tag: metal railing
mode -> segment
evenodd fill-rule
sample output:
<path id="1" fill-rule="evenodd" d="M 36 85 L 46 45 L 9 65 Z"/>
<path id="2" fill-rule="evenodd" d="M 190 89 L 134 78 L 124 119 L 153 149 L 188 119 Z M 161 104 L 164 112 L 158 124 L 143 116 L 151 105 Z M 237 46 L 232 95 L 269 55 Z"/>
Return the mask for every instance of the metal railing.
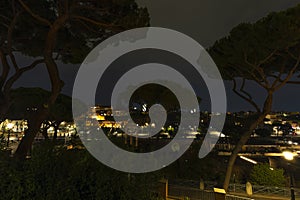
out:
<path id="1" fill-rule="evenodd" d="M 289 197 L 290 195 L 290 188 L 286 187 L 274 187 L 266 186 L 252 185 L 252 190 L 253 194 L 258 194 L 271 195 L 278 196 Z M 228 190 L 228 191 L 233 192 L 241 193 L 245 193 L 246 189 L 246 188 L 245 184 L 230 184 Z M 295 194 L 296 196 L 300 196 L 300 189 L 294 188 Z"/>
<path id="2" fill-rule="evenodd" d="M 181 199 L 187 198 L 191 200 L 214 200 L 215 198 L 215 196 L 213 192 L 209 191 L 201 191 L 200 189 L 188 187 L 181 186 L 169 185 L 168 188 L 168 196 L 177 197 L 183 198 Z"/>
<path id="3" fill-rule="evenodd" d="M 236 196 L 234 195 L 226 194 L 225 200 L 253 200 L 253 199 L 245 197 Z"/>
<path id="4" fill-rule="evenodd" d="M 168 197 L 171 199 L 180 199 L 199 200 L 214 200 L 216 199 L 214 191 L 202 190 L 196 188 L 180 186 L 173 185 L 169 185 L 168 188 Z M 253 199 L 245 197 L 242 197 L 234 195 L 226 194 L 225 199 L 226 200 L 253 200 Z"/>
<path id="5" fill-rule="evenodd" d="M 185 197 L 183 196 L 191 197 L 191 199 L 208 199 L 206 200 L 214 199 L 214 194 L 212 191 L 217 184 L 216 182 L 204 182 L 205 190 L 203 191 L 199 189 L 200 181 L 188 180 L 171 180 L 169 186 L 169 194 L 176 196 Z M 291 193 L 289 187 L 274 187 L 266 186 L 252 185 L 252 191 L 254 196 L 255 194 L 260 195 L 275 196 L 282 197 L 290 197 Z M 246 184 L 230 184 L 228 189 L 229 193 L 235 193 L 246 194 Z M 242 197 L 226 194 L 226 200 L 241 200 L 245 199 L 250 200 L 251 198 Z M 297 198 L 300 197 L 300 188 L 294 188 L 295 195 Z M 206 196 L 206 198 L 203 198 L 203 195 L 208 195 L 208 192 L 210 196 Z"/>

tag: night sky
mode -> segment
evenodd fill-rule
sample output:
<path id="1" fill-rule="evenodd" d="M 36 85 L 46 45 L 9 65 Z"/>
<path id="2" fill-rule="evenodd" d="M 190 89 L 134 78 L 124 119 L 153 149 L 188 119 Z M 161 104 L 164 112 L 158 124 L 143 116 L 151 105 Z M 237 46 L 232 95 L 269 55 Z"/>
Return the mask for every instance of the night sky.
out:
<path id="1" fill-rule="evenodd" d="M 242 22 L 254 22 L 273 11 L 285 10 L 287 8 L 292 7 L 300 3 L 300 0 L 191 0 L 187 1 L 177 0 L 137 0 L 140 6 L 147 6 L 151 19 L 151 26 L 170 28 L 186 34 L 198 41 L 202 46 L 207 47 L 211 46 L 215 41 L 227 35 L 232 28 Z M 299 100 L 300 96 L 300 85 L 291 85 L 286 86 L 276 93 L 273 109 L 276 111 L 300 111 L 300 104 Z M 24 75 L 15 85 L 15 87 L 41 87 L 46 89 L 50 89 L 49 79 L 45 67 L 42 65 Z M 79 65 L 64 65 L 59 62 L 61 77 L 65 83 L 63 93 L 71 95 L 72 91 L 72 87 Z M 231 92 L 230 84 L 226 83 L 228 99 L 228 111 L 250 110 L 251 106 Z M 265 93 L 254 84 L 250 84 L 247 89 L 253 93 L 257 102 L 262 102 Z M 206 110 L 209 106 L 209 101 L 206 97 L 202 97 L 201 109 Z M 30 62 L 30 58 L 26 58 L 19 56 L 18 62 L 26 64 Z M 201 97 L 201 88 L 198 92 Z"/>

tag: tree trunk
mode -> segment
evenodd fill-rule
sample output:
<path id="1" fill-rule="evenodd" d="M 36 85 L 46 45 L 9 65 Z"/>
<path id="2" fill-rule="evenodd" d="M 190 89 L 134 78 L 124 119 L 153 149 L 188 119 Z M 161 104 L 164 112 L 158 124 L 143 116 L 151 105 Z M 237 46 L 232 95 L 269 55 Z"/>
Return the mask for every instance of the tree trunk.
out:
<path id="1" fill-rule="evenodd" d="M 54 131 L 53 140 L 55 141 L 57 139 L 57 135 L 59 127 L 61 123 L 61 121 L 58 121 L 53 124 Z"/>
<path id="2" fill-rule="evenodd" d="M 9 109 L 10 105 L 9 103 L 5 102 L 1 103 L 0 104 L 0 119 L 4 119 Z"/>
<path id="3" fill-rule="evenodd" d="M 44 59 L 47 69 L 51 82 L 51 95 L 46 103 L 42 107 L 35 118 L 35 120 L 30 123 L 28 129 L 25 133 L 25 135 L 22 140 L 17 149 L 15 155 L 15 157 L 19 158 L 24 159 L 30 150 L 35 137 L 37 133 L 40 129 L 42 123 L 46 118 L 48 114 L 49 107 L 53 105 L 61 91 L 63 84 L 62 80 L 60 78 L 58 68 L 53 58 L 53 53 L 56 43 L 57 34 L 59 30 L 65 23 L 69 16 L 65 15 L 55 21 L 53 25 L 51 26 L 47 35 L 44 51 Z"/>
<path id="4" fill-rule="evenodd" d="M 28 128 L 25 132 L 24 136 L 21 141 L 16 151 L 14 156 L 19 159 L 25 159 L 29 152 L 30 152 L 34 139 L 36 135 L 40 129 L 41 124 L 47 116 L 48 114 L 47 109 L 43 108 L 45 109 L 42 109 L 32 118 L 28 120 Z"/>
<path id="5" fill-rule="evenodd" d="M 53 141 L 56 141 L 57 137 L 57 134 L 58 130 L 55 126 L 54 128 Z"/>
<path id="6" fill-rule="evenodd" d="M 45 127 L 42 131 L 42 134 L 45 140 L 49 140 L 48 131 L 47 133 L 48 129 L 46 128 Z"/>
<path id="7" fill-rule="evenodd" d="M 239 152 L 240 152 L 243 146 L 244 146 L 251 136 L 251 135 L 258 125 L 262 123 L 267 114 L 270 113 L 272 107 L 273 97 L 273 91 L 268 91 L 268 94 L 264 103 L 263 110 L 254 122 L 250 124 L 249 129 L 243 133 L 240 139 L 234 148 L 228 162 L 226 174 L 225 179 L 223 184 L 223 188 L 227 191 L 229 186 L 232 173 L 235 162 Z"/>
<path id="8" fill-rule="evenodd" d="M 9 94 L 6 94 L 2 91 L 0 91 L 0 119 L 4 119 L 9 109 L 10 105 L 9 98 L 8 99 Z"/>
<path id="9" fill-rule="evenodd" d="M 49 138 L 48 134 L 48 130 L 50 126 L 51 125 L 45 124 L 45 121 L 44 124 L 41 130 L 41 132 L 45 140 L 48 140 Z"/>

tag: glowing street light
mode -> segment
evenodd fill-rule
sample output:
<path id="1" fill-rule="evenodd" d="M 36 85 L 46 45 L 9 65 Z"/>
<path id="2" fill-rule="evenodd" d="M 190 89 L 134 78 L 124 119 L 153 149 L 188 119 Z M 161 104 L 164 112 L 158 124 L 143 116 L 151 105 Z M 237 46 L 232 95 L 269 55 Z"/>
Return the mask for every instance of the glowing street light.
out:
<path id="1" fill-rule="evenodd" d="M 285 151 L 282 153 L 284 158 L 289 161 L 292 161 L 293 160 L 295 155 L 293 155 L 295 154 L 290 151 Z"/>
<path id="2" fill-rule="evenodd" d="M 293 178 L 292 169 L 288 170 L 291 172 L 289 172 L 290 176 L 290 184 L 291 196 L 291 200 L 295 200 L 294 185 Z M 295 154 L 293 152 L 289 151 L 285 151 L 282 153 L 284 157 L 287 161 L 292 161 L 294 158 Z"/>
<path id="3" fill-rule="evenodd" d="M 258 164 L 257 163 L 256 161 L 246 157 L 242 156 L 240 156 L 240 158 L 254 164 Z"/>

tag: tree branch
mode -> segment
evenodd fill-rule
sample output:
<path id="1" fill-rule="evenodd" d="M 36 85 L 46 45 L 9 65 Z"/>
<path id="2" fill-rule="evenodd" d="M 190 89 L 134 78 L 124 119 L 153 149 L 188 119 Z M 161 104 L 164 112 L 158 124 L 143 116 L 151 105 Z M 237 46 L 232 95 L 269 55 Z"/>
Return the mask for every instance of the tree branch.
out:
<path id="1" fill-rule="evenodd" d="M 2 22 L 0 24 L 5 27 L 8 28 L 9 28 L 9 25 Z"/>
<path id="2" fill-rule="evenodd" d="M 69 1 L 67 0 L 65 0 L 64 9 L 65 9 L 65 13 L 67 13 L 68 15 L 69 11 Z"/>
<path id="3" fill-rule="evenodd" d="M 98 8 L 94 6 L 84 5 L 74 5 L 74 3 L 71 7 L 71 9 L 76 9 L 85 10 L 94 11 L 92 12 L 97 11 L 105 13 L 109 12 L 109 9 L 107 8 Z"/>
<path id="4" fill-rule="evenodd" d="M 9 21 L 10 19 L 9 18 L 5 16 L 0 14 L 0 18 L 1 16 L 4 20 L 5 19 Z"/>
<path id="5" fill-rule="evenodd" d="M 40 59 L 35 61 L 34 62 L 27 66 L 22 68 L 19 68 L 19 69 L 14 75 L 9 78 L 5 84 L 4 89 L 3 88 L 4 93 L 6 93 L 10 90 L 12 86 L 24 72 L 26 72 L 32 69 L 38 65 L 39 64 L 43 63 L 44 61 L 44 59 Z"/>
<path id="6" fill-rule="evenodd" d="M 17 70 L 18 72 L 19 68 L 16 61 L 15 56 L 14 57 L 13 53 L 10 52 L 9 55 L 11 62 L 12 62 L 16 72 Z"/>
<path id="7" fill-rule="evenodd" d="M 284 72 L 285 67 L 283 64 L 283 67 L 282 65 L 278 76 L 274 76 L 276 75 L 272 76 L 276 79 L 275 80 L 272 85 L 271 88 L 274 88 L 277 84 L 279 81 L 280 83 L 281 77 L 282 76 Z"/>
<path id="8" fill-rule="evenodd" d="M 88 30 L 94 33 L 99 33 L 97 32 L 99 31 L 95 30 L 82 21 L 83 20 L 77 19 L 73 19 L 78 22 Z"/>
<path id="9" fill-rule="evenodd" d="M 3 69 L 2 67 L 2 72 L 0 78 L 0 90 L 1 90 L 7 78 L 8 74 L 10 70 L 10 67 L 7 60 L 6 56 L 0 48 L 0 57 L 2 65 Z"/>
<path id="10" fill-rule="evenodd" d="M 288 81 L 285 83 L 290 84 L 300 84 L 300 81 Z"/>
<path id="11" fill-rule="evenodd" d="M 19 13 L 15 14 L 8 28 L 7 33 L 7 47 L 9 54 L 12 52 L 12 36 L 13 30 L 17 22 L 17 18 L 18 18 L 21 12 L 17 12 Z"/>
<path id="12" fill-rule="evenodd" d="M 50 26 L 52 25 L 50 21 L 34 13 L 23 1 L 24 0 L 18 0 L 19 2 L 26 12 L 28 12 L 31 16 L 39 21 L 44 24 Z"/>
<path id="13" fill-rule="evenodd" d="M 256 70 L 258 74 L 259 74 L 262 80 L 263 81 L 259 81 L 259 78 L 255 75 L 253 71 L 252 72 L 248 70 L 248 72 L 252 75 L 253 75 L 256 80 L 256 82 L 262 83 L 260 82 L 265 82 L 265 86 L 262 86 L 266 88 L 269 87 L 269 83 L 267 79 L 266 78 L 265 74 L 263 70 L 260 66 L 261 64 L 256 65 L 249 62 L 247 54 L 244 51 L 244 62 L 254 69 L 255 70 Z"/>
<path id="14" fill-rule="evenodd" d="M 108 24 L 101 22 L 85 17 L 77 15 L 72 15 L 71 18 L 82 20 L 95 25 L 101 27 L 107 28 L 112 30 L 119 31 L 121 30 L 120 26 L 117 26 L 113 24 Z"/>
<path id="15" fill-rule="evenodd" d="M 300 84 L 300 81 L 287 81 L 286 84 Z M 279 82 L 283 82 L 285 80 L 279 79 Z M 278 77 L 276 76 L 270 76 L 276 78 Z"/>
<path id="16" fill-rule="evenodd" d="M 275 50 L 271 52 L 271 53 L 258 63 L 258 66 L 260 66 L 266 62 L 270 59 L 276 54 L 277 50 L 276 48 Z"/>
<path id="17" fill-rule="evenodd" d="M 263 80 L 267 80 L 264 78 L 261 80 L 256 76 L 254 72 L 247 69 L 241 68 L 233 68 L 233 70 L 240 71 L 238 72 L 242 75 L 241 76 L 245 75 L 245 73 L 249 74 L 254 81 L 262 87 L 266 89 L 270 88 L 269 87 L 269 85 Z"/>
<path id="18" fill-rule="evenodd" d="M 251 94 L 244 90 L 244 88 L 246 83 L 246 79 L 244 78 L 242 78 L 242 83 L 240 89 L 241 92 L 245 94 L 248 98 L 252 100 L 253 99 L 251 95 L 249 95 Z"/>
<path id="19" fill-rule="evenodd" d="M 233 78 L 232 77 L 233 85 L 233 92 L 243 99 L 245 100 L 253 106 L 257 112 L 261 112 L 260 108 L 259 107 L 252 99 L 251 95 L 248 92 L 248 95 L 246 96 L 242 94 L 237 90 L 237 83 L 235 79 Z M 250 98 L 248 97 L 247 97 L 249 94 Z"/>
<path id="20" fill-rule="evenodd" d="M 281 80 L 283 81 L 281 82 L 276 86 L 275 85 L 274 90 L 278 90 L 279 89 L 287 83 L 293 75 L 297 68 L 300 62 L 300 55 L 299 55 L 297 60 L 294 66 L 293 67 L 289 72 L 285 79 Z"/>
<path id="21" fill-rule="evenodd" d="M 288 50 L 285 51 L 288 53 L 289 57 L 290 55 L 294 60 L 298 60 L 298 57 L 293 54 Z"/>

